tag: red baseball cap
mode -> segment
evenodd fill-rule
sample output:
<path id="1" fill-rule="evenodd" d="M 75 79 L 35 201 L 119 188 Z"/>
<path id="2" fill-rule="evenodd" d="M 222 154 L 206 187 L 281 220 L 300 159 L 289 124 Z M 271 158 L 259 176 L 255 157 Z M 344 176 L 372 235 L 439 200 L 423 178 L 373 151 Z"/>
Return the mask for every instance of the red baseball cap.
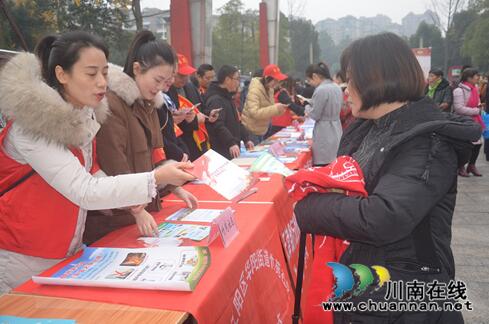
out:
<path id="1" fill-rule="evenodd" d="M 283 74 L 278 66 L 274 64 L 269 64 L 264 68 L 263 75 L 264 77 L 268 77 L 269 76 L 277 80 L 281 81 L 287 79 L 288 77 L 287 75 Z"/>
<path id="2" fill-rule="evenodd" d="M 192 66 L 190 65 L 187 58 L 182 54 L 177 54 L 178 62 L 178 73 L 184 75 L 188 75 L 192 74 L 197 70 Z"/>

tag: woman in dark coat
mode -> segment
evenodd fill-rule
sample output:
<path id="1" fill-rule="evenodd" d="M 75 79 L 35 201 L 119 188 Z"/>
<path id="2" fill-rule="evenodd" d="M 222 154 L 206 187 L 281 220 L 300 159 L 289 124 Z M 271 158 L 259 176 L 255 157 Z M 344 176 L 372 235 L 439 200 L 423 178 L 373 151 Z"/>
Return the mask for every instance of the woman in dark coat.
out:
<path id="1" fill-rule="evenodd" d="M 450 247 L 452 218 L 456 200 L 458 166 L 466 162 L 471 150 L 471 142 L 480 137 L 481 128 L 470 119 L 441 112 L 430 99 L 423 99 L 424 82 L 422 70 L 407 44 L 399 37 L 389 32 L 360 39 L 352 43 L 342 55 L 342 69 L 347 72 L 350 97 L 353 115 L 358 118 L 343 135 L 337 155 L 349 155 L 356 159 L 364 172 L 366 185 L 369 196 L 365 198 L 351 197 L 336 193 L 312 194 L 296 205 L 295 212 L 301 231 L 332 236 L 350 241 L 350 245 L 339 261 L 346 266 L 356 263 L 368 266 L 377 265 L 386 267 L 393 281 L 411 282 L 415 279 L 427 285 L 435 280 L 446 285 L 455 275 L 453 255 Z M 334 312 L 336 323 L 464 323 L 461 314 L 457 312 L 400 312 L 390 311 L 378 312 L 372 311 L 362 312 Z M 349 300 L 355 303 L 371 299 L 375 302 L 386 302 L 386 284 L 380 290 L 353 297 Z"/>

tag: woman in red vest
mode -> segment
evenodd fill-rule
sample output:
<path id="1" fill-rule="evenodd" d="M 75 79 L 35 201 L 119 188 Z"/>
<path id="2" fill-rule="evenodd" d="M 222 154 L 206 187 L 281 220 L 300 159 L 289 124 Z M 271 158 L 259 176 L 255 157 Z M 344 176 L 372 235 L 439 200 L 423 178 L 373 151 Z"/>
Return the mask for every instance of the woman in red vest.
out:
<path id="1" fill-rule="evenodd" d="M 180 185 L 194 177 L 183 171 L 193 166 L 188 163 L 167 164 L 151 172 L 108 177 L 98 170 L 95 154 L 95 136 L 108 112 L 105 96 L 107 87 L 108 49 L 97 37 L 78 31 L 56 36 L 48 36 L 41 40 L 36 49 L 36 56 L 29 53 L 18 54 L 5 65 L 0 73 L 0 87 L 1 113 L 7 117 L 8 125 L 0 135 L 0 293 L 6 292 L 24 281 L 50 267 L 66 257 L 72 255 L 82 248 L 82 238 L 87 210 L 116 208 L 147 204 L 156 196 L 156 186 L 161 183 Z"/>

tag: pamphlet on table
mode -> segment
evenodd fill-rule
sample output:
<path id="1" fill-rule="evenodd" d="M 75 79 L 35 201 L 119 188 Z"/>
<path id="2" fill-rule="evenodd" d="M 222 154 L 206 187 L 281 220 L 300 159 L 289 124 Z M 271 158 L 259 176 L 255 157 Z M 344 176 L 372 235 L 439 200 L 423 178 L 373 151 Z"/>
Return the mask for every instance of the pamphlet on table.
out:
<path id="1" fill-rule="evenodd" d="M 210 250 L 206 247 L 168 247 L 133 249 L 105 248 L 85 248 L 81 256 L 73 261 L 51 276 L 33 276 L 33 281 L 39 284 L 85 286 L 161 290 L 192 291 L 195 287 L 210 265 Z"/>
<path id="2" fill-rule="evenodd" d="M 252 184 L 252 176 L 248 171 L 241 168 L 213 150 L 210 150 L 193 162 L 194 168 L 187 171 L 209 186 L 228 200 L 231 200 L 246 191 Z"/>

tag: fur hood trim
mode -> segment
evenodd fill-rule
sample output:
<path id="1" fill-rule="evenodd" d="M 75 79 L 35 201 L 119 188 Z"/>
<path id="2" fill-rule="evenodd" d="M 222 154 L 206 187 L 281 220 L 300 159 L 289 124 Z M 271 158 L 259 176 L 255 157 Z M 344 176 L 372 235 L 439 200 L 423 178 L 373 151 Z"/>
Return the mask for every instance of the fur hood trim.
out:
<path id="1" fill-rule="evenodd" d="M 34 54 L 28 53 L 21 53 L 9 60 L 0 72 L 0 112 L 6 116 L 8 120 L 12 120 L 26 133 L 36 138 L 43 138 L 48 141 L 68 146 L 80 147 L 92 140 L 100 125 L 107 117 L 109 111 L 105 97 L 97 107 L 93 107 L 96 120 L 92 119 L 87 112 L 90 107 L 78 109 L 64 100 L 57 90 L 53 89 L 42 79 L 40 62 Z"/>
<path id="2" fill-rule="evenodd" d="M 108 81 L 109 79 L 108 85 L 109 89 L 122 99 L 128 106 L 132 106 L 137 100 L 142 100 L 142 96 L 139 89 L 136 84 L 135 80 L 125 73 L 123 71 L 121 67 L 113 64 L 109 64 Z M 159 108 L 164 104 L 163 97 L 160 92 L 154 99 L 155 107 Z"/>

